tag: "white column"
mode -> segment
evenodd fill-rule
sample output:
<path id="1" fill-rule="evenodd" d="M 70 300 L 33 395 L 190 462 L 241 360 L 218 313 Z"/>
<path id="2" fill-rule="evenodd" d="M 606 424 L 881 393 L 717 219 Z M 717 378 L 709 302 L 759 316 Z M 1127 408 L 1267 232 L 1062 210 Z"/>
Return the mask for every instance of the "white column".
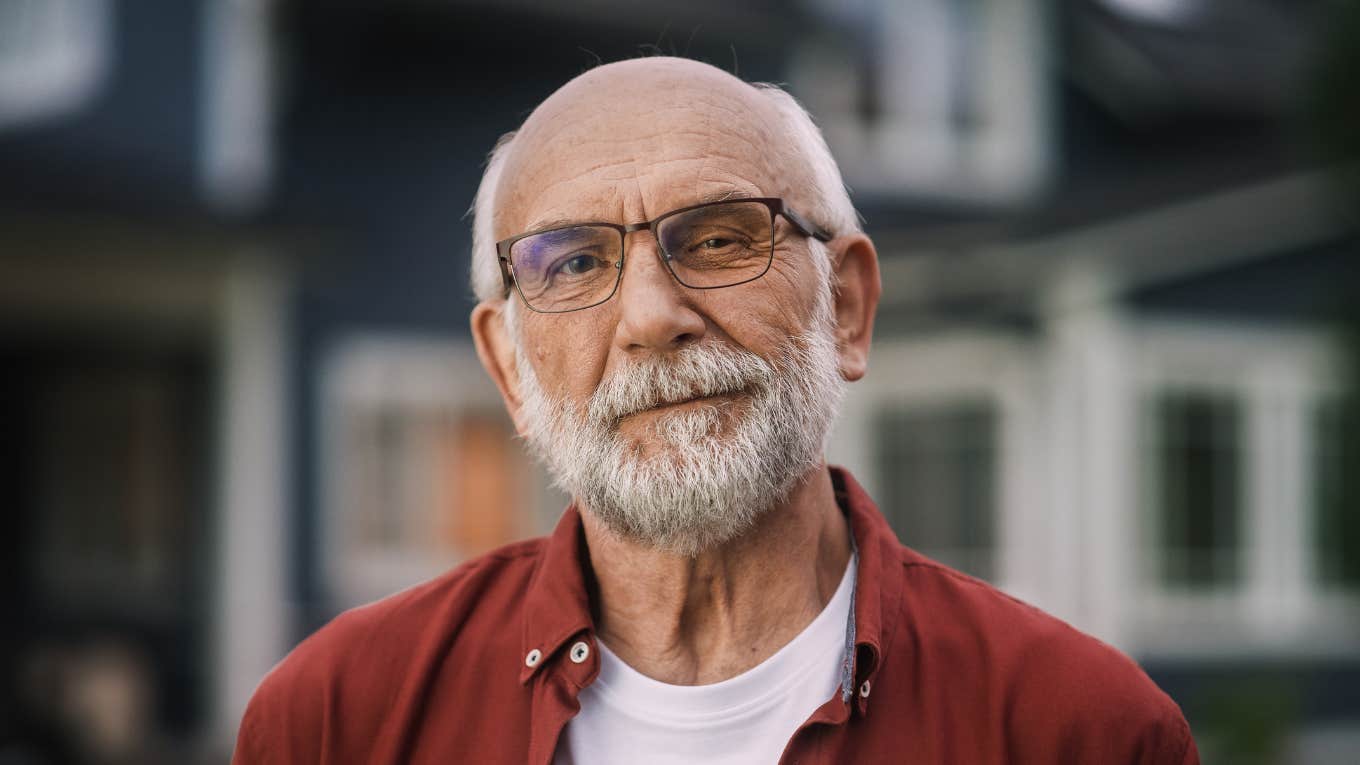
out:
<path id="1" fill-rule="evenodd" d="M 215 745 L 229 747 L 246 704 L 256 685 L 287 649 L 289 624 L 286 559 L 291 521 L 287 499 L 290 479 L 287 392 L 287 286 L 279 273 L 260 262 L 242 259 L 229 273 L 222 296 L 220 320 L 219 477 L 219 500 L 216 509 L 216 595 L 212 633 L 210 675 L 214 681 L 210 734 Z"/>
<path id="2" fill-rule="evenodd" d="M 1312 616 L 1308 611 L 1311 595 L 1310 573 L 1312 541 L 1310 530 L 1314 512 L 1311 500 L 1311 476 L 1308 471 L 1313 462 L 1308 458 L 1310 399 L 1298 375 L 1305 372 L 1297 368 L 1282 371 L 1278 434 L 1281 448 L 1280 487 L 1278 499 L 1272 509 L 1273 521 L 1272 536 L 1278 546 L 1278 595 L 1283 627 L 1281 640 L 1298 641 L 1306 636 Z"/>
<path id="3" fill-rule="evenodd" d="M 1106 276 L 1095 269 L 1094 256 L 1074 261 L 1058 279 L 1044 306 L 1049 345 L 1048 370 L 1051 394 L 1046 406 L 1049 453 L 1050 558 L 1048 587 L 1054 598 L 1054 610 L 1077 626 L 1117 646 L 1122 646 L 1126 610 L 1137 582 L 1137 547 L 1140 538 L 1136 514 L 1136 391 L 1129 366 L 1130 345 Z"/>
<path id="4" fill-rule="evenodd" d="M 1299 371 L 1277 361 L 1254 369 L 1246 409 L 1248 425 L 1243 442 L 1246 496 L 1241 534 L 1246 565 L 1245 586 L 1249 610 L 1248 620 L 1254 633 L 1268 644 L 1280 644 L 1299 637 L 1306 588 L 1305 553 L 1307 546 L 1308 502 L 1305 471 L 1306 409 L 1304 393 L 1297 379 Z"/>
<path id="5" fill-rule="evenodd" d="M 1045 607 L 1050 531 L 1046 476 L 1052 447 L 1045 419 L 1041 362 L 1029 347 L 1015 352 L 999 382 L 999 399 L 997 521 L 997 563 L 999 582 L 1006 591 L 1037 606 Z"/>
<path id="6" fill-rule="evenodd" d="M 203 194 L 209 203 L 226 212 L 248 212 L 258 207 L 268 192 L 273 178 L 274 150 L 272 136 L 275 70 L 271 38 L 272 0 L 207 0 L 203 5 L 202 49 L 200 101 L 199 174 Z"/>

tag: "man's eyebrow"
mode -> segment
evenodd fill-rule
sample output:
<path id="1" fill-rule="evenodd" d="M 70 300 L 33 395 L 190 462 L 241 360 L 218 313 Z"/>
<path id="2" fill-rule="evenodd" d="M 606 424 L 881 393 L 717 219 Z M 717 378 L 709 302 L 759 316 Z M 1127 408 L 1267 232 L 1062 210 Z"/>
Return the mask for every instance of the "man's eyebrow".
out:
<path id="1" fill-rule="evenodd" d="M 687 207 L 726 201 L 735 201 L 753 198 L 753 195 L 736 189 L 722 191 L 715 191 L 702 194 L 689 203 L 680 206 L 674 209 L 681 209 Z M 529 232 L 538 232 L 582 224 L 608 222 L 599 220 L 589 220 L 578 218 L 555 217 L 534 222 L 525 230 Z"/>
<path id="2" fill-rule="evenodd" d="M 716 191 L 701 195 L 692 204 L 706 204 L 727 201 L 734 201 L 752 198 L 752 195 L 736 189 L 732 189 L 725 191 Z"/>
<path id="3" fill-rule="evenodd" d="M 566 227 L 594 221 L 586 221 L 581 219 L 563 218 L 552 218 L 532 223 L 526 230 L 529 232 L 539 232 L 551 229 Z"/>

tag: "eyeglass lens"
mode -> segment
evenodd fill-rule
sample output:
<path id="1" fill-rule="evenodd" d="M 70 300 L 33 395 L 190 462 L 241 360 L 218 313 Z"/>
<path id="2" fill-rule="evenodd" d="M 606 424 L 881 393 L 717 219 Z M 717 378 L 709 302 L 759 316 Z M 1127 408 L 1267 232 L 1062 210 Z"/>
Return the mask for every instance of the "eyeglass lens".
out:
<path id="1" fill-rule="evenodd" d="M 764 203 L 735 201 L 701 207 L 664 216 L 656 225 L 656 234 L 666 262 L 676 279 L 691 288 L 712 288 L 735 285 L 761 276 L 770 266 L 774 242 L 773 219 L 769 208 Z M 528 305 L 537 311 L 558 312 L 590 307 L 611 297 L 621 275 L 623 237 L 619 229 L 596 225 L 583 225 L 549 231 L 521 238 L 511 246 L 510 259 L 517 286 Z"/>

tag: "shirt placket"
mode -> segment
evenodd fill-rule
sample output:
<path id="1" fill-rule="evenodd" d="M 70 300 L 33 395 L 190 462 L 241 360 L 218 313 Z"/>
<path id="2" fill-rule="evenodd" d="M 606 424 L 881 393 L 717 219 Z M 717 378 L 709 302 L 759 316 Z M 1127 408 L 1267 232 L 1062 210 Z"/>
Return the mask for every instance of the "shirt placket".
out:
<path id="1" fill-rule="evenodd" d="M 599 656 L 594 635 L 588 630 L 583 630 L 559 642 L 550 654 L 539 648 L 540 656 L 534 667 L 528 684 L 532 696 L 529 749 L 529 762 L 535 765 L 550 765 L 566 725 L 580 710 L 579 693 L 596 679 L 600 670 Z"/>

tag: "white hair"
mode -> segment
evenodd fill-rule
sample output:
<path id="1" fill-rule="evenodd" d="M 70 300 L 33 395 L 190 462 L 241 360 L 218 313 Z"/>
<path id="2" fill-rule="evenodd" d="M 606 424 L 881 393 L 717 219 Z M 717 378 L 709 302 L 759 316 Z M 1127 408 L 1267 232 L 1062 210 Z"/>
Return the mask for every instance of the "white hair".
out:
<path id="1" fill-rule="evenodd" d="M 774 84 L 755 82 L 754 87 L 774 105 L 782 123 L 782 130 L 798 149 L 797 153 L 807 164 L 806 173 L 815 187 L 808 209 L 798 211 L 835 235 L 861 232 L 860 218 L 853 205 L 837 164 L 812 117 L 793 96 Z M 495 197 L 505 162 L 517 133 L 512 130 L 501 137 L 491 151 L 471 211 L 473 218 L 473 235 L 470 280 L 476 298 L 480 301 L 498 299 L 504 295 L 504 285 L 497 257 L 493 224 Z"/>

